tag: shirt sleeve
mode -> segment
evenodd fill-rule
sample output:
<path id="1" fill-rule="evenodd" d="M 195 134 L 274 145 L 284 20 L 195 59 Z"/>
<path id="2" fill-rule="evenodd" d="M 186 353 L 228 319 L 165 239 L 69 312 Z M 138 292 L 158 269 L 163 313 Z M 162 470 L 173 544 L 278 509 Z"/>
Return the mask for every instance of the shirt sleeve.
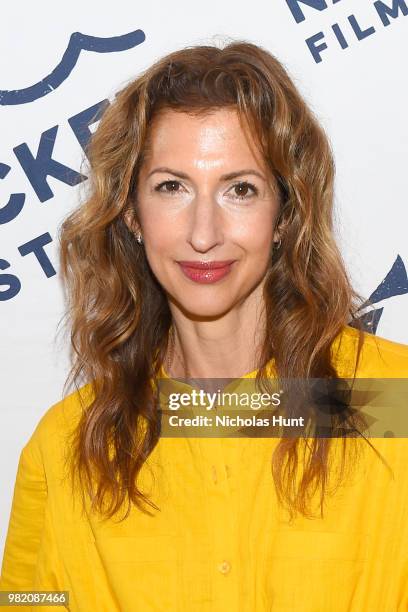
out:
<path id="1" fill-rule="evenodd" d="M 47 485 L 43 461 L 35 431 L 31 438 L 21 452 L 18 465 L 11 510 L 3 557 L 0 585 L 0 590 L 30 590 L 34 589 L 38 555 L 43 531 L 45 512 L 47 500 Z"/>

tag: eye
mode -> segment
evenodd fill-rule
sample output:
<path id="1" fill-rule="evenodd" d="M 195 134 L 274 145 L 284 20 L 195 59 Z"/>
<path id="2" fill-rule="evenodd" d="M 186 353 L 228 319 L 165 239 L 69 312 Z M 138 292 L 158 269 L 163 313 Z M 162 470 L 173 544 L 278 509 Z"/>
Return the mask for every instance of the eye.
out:
<path id="1" fill-rule="evenodd" d="M 166 180 L 156 185 L 154 188 L 155 191 L 168 194 L 171 195 L 179 193 L 181 191 L 177 188 L 181 185 L 179 181 L 175 180 Z M 161 188 L 166 187 L 164 190 Z M 168 189 L 166 188 L 169 187 Z"/>
<path id="2" fill-rule="evenodd" d="M 231 189 L 235 191 L 235 199 L 240 200 L 246 200 L 258 195 L 258 191 L 257 187 L 253 184 L 246 181 L 241 181 L 232 185 Z M 157 192 L 164 193 L 170 195 L 174 195 L 180 192 L 181 183 L 176 180 L 166 180 L 156 185 L 153 189 Z"/>
<path id="3" fill-rule="evenodd" d="M 235 195 L 236 195 L 235 199 L 242 200 L 246 200 L 252 198 L 258 194 L 258 190 L 256 186 L 246 181 L 241 181 L 232 185 L 232 189 L 235 190 Z M 253 191 L 251 194 L 249 190 Z"/>

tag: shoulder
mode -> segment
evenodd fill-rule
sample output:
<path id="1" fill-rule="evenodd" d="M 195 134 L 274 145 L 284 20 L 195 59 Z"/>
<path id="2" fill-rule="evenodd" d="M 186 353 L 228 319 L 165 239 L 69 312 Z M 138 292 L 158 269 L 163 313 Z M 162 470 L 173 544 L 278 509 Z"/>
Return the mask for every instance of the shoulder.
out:
<path id="1" fill-rule="evenodd" d="M 356 373 L 356 377 L 379 378 L 408 378 L 408 346 L 367 332 L 362 332 L 361 352 Z M 359 331 L 353 327 L 346 325 L 333 343 L 333 357 L 336 368 L 340 376 L 347 377 L 353 377 L 359 342 Z"/>
<path id="2" fill-rule="evenodd" d="M 40 418 L 36 426 L 27 443 L 22 450 L 22 455 L 26 461 L 38 462 L 40 461 L 44 464 L 55 459 L 60 453 L 72 434 L 80 420 L 82 413 L 91 402 L 93 397 L 92 385 L 88 383 L 65 397 L 49 407 Z"/>

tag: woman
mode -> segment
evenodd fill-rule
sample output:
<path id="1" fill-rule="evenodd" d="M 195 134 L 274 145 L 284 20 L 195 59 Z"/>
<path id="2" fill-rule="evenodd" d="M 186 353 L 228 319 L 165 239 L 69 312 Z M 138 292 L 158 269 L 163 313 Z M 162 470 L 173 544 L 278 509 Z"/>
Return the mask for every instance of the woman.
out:
<path id="1" fill-rule="evenodd" d="M 367 439 L 353 411 L 331 414 L 330 435 L 318 436 L 316 411 L 314 435 L 255 437 L 161 436 L 161 419 L 169 395 L 160 391 L 160 381 L 171 381 L 172 389 L 192 390 L 191 379 L 238 379 L 263 384 L 287 380 L 408 377 L 408 347 L 369 334 L 359 327 L 359 298 L 352 290 L 332 233 L 334 163 L 327 138 L 280 63 L 264 49 L 246 42 L 234 42 L 222 49 L 210 46 L 190 47 L 165 56 L 125 87 L 106 110 L 89 146 L 90 191 L 86 201 L 63 222 L 61 230 L 61 269 L 68 291 L 73 363 L 71 377 L 77 388 L 45 413 L 21 455 L 3 563 L 1 589 L 69 590 L 69 610 L 282 611 L 396 611 L 408 608 L 408 481 L 404 474 L 408 454 L 405 439 Z M 338 426 L 346 416 L 352 437 Z"/>

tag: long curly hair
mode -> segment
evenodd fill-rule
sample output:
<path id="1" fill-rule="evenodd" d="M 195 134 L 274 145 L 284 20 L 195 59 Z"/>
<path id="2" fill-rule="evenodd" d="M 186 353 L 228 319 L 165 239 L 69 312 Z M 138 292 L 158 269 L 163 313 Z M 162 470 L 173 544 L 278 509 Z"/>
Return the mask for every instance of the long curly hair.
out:
<path id="1" fill-rule="evenodd" d="M 78 392 L 84 381 L 92 389 L 92 400 L 82 412 L 72 443 L 72 477 L 79 477 L 81 494 L 88 493 L 93 507 L 111 519 L 127 502 L 126 517 L 132 504 L 149 514 L 148 506 L 158 508 L 137 486 L 138 474 L 160 438 L 160 417 L 152 384 L 166 355 L 172 318 L 165 293 L 152 272 L 143 250 L 124 221 L 125 212 L 132 210 L 137 217 L 137 191 L 139 170 L 143 162 L 152 118 L 161 109 L 195 113 L 226 107 L 235 108 L 256 139 L 266 163 L 279 185 L 280 211 L 277 226 L 282 229 L 282 247 L 272 255 L 264 290 L 266 331 L 255 380 L 266 383 L 266 365 L 273 359 L 278 379 L 338 378 L 331 354 L 331 345 L 346 324 L 360 329 L 355 365 L 356 369 L 364 336 L 357 314 L 363 299 L 353 290 L 333 235 L 333 188 L 335 168 L 328 138 L 281 63 L 268 51 L 248 41 L 233 41 L 222 47 L 201 44 L 173 52 L 161 58 L 121 89 L 103 112 L 99 124 L 88 145 L 89 174 L 87 199 L 64 219 L 59 230 L 60 268 L 68 302 L 65 314 L 70 331 L 72 366 L 63 391 L 73 382 Z M 331 436 L 304 439 L 283 436 L 271 457 L 271 470 L 279 501 L 287 506 L 292 515 L 298 511 L 307 516 L 313 516 L 310 504 L 313 492 L 320 487 L 321 513 L 329 480 Z M 347 450 L 353 440 L 344 435 L 343 459 Z M 332 415 L 332 434 L 338 429 L 337 415 Z M 299 465 L 303 471 L 299 482 L 297 476 Z"/>

